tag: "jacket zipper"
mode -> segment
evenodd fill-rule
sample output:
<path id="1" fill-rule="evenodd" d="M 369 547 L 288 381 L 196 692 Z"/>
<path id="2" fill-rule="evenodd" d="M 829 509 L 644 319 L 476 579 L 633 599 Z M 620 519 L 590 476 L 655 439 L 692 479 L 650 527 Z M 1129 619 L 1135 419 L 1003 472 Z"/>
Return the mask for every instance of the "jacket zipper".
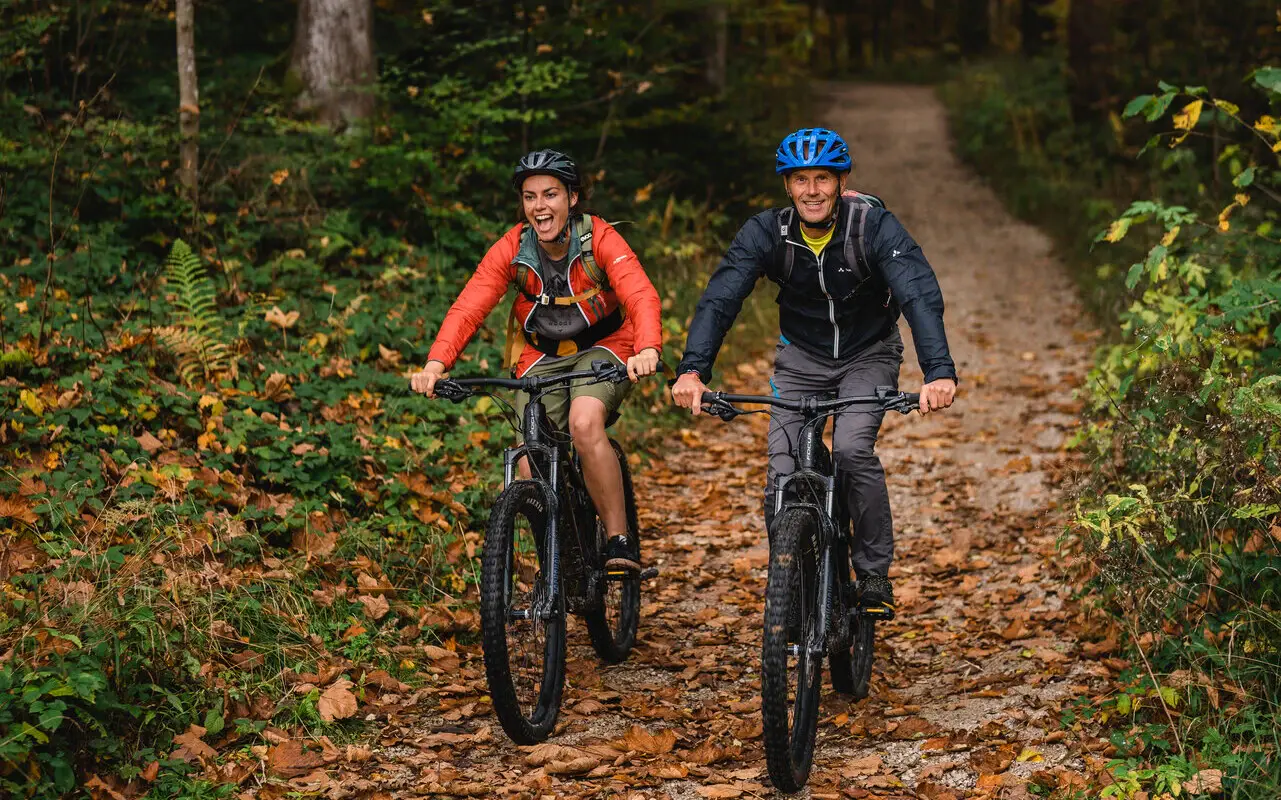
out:
<path id="1" fill-rule="evenodd" d="M 818 272 L 820 287 L 828 301 L 829 309 L 829 319 L 833 327 L 834 334 L 833 347 L 833 358 L 839 358 L 840 331 L 835 318 L 835 306 L 834 301 L 826 288 L 823 269 L 823 258 L 827 248 L 817 257 L 818 267 Z M 807 246 L 798 244 L 790 239 L 785 239 L 787 244 L 803 249 L 807 252 L 811 252 Z"/>
<path id="2" fill-rule="evenodd" d="M 840 332 L 835 317 L 835 306 L 834 301 L 827 289 L 825 285 L 823 266 L 823 260 L 826 250 L 819 254 L 817 259 L 818 265 L 818 271 L 820 286 L 828 300 L 829 310 L 829 317 L 834 329 L 833 354 L 834 359 L 839 357 Z"/>

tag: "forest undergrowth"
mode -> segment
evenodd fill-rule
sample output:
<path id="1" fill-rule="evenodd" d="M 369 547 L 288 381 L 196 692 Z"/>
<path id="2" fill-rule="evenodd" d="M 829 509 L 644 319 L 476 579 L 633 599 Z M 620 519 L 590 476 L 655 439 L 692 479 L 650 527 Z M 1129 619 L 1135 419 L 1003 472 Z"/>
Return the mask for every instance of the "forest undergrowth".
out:
<path id="1" fill-rule="evenodd" d="M 1076 514 L 1061 544 L 1085 556 L 1075 577 L 1083 596 L 1107 616 L 1132 663 L 1107 701 L 1089 704 L 1091 717 L 1109 722 L 1117 752 L 1106 797 L 1175 796 L 1198 770 L 1214 769 L 1229 797 L 1272 798 L 1281 790 L 1281 572 L 1281 449 L 1281 237 L 1277 237 L 1281 70 L 1263 65 L 1222 94 L 1194 84 L 1159 83 L 1112 112 L 1110 127 L 1073 124 L 1065 73 L 1053 58 L 1031 66 L 1002 63 L 975 65 L 942 87 L 959 151 L 989 178 L 1013 211 L 1050 229 L 1067 253 L 1104 336 L 1083 394 L 1086 422 L 1074 445 L 1090 464 L 1075 486 Z"/>
<path id="2" fill-rule="evenodd" d="M 741 152 L 767 163 L 776 133 L 797 110 L 786 37 L 771 50 L 750 47 L 753 70 L 734 70 L 723 100 L 706 90 L 687 10 L 664 8 L 665 25 L 595 5 L 569 23 L 541 6 L 502 20 L 469 3 L 433 3 L 431 11 L 379 3 L 376 113 L 338 132 L 293 110 L 297 90 L 282 64 L 296 13 L 293 4 L 200 4 L 196 56 L 203 82 L 198 194 L 178 187 L 172 21 L 162 4 L 48 4 L 3 0 L 0 19 L 0 453 L 0 794 L 51 798 L 81 787 L 96 795 L 227 796 L 245 777 L 232 766 L 204 768 L 211 754 L 274 744 L 271 731 L 294 731 L 340 744 L 361 732 L 360 706 L 418 683 L 422 670 L 474 633 L 479 532 L 512 434 L 496 403 L 465 410 L 408 394 L 406 375 L 421 366 L 443 313 L 489 244 L 516 219 L 511 167 L 526 148 L 557 147 L 577 156 L 596 187 L 590 206 L 614 222 L 645 263 L 664 300 L 668 363 L 674 363 L 693 297 L 741 211 L 768 201 L 761 184 L 738 174 Z M 634 391 L 621 431 L 642 458 L 646 433 L 667 413 L 660 379 Z M 460 362 L 457 374 L 497 374 L 508 303 L 503 302 Z M 770 6 L 746 14 L 767 14 L 785 30 L 796 17 Z"/>

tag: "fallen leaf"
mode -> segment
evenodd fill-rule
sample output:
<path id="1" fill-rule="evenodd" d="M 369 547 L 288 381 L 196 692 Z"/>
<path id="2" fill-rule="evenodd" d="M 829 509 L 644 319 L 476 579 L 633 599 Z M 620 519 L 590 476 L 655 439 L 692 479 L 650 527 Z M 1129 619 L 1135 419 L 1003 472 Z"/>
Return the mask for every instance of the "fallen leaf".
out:
<path id="1" fill-rule="evenodd" d="M 37 521 L 37 517 L 28 501 L 20 496 L 15 495 L 8 497 L 0 497 L 0 517 L 5 517 L 22 522 L 33 527 Z"/>
<path id="2" fill-rule="evenodd" d="M 870 775 L 878 773 L 882 767 L 882 760 L 879 755 L 873 754 L 860 759 L 853 760 L 846 764 L 842 772 L 843 777 L 854 778 L 863 775 Z"/>
<path id="3" fill-rule="evenodd" d="M 1187 781 L 1183 783 L 1183 788 L 1187 790 L 1189 794 L 1220 794 L 1223 790 L 1222 783 L 1223 771 L 1215 769 L 1208 769 L 1200 771 Z"/>
<path id="4" fill-rule="evenodd" d="M 600 761 L 589 756 L 582 756 L 569 761 L 550 761 L 543 765 L 543 769 L 547 774 L 556 775 L 569 775 L 582 774 L 590 771 L 599 765 Z"/>
<path id="5" fill-rule="evenodd" d="M 98 775 L 94 774 L 89 777 L 85 784 L 85 787 L 92 790 L 96 789 L 106 793 L 112 800 L 128 800 L 127 796 L 114 788 L 101 779 Z M 99 797 L 96 794 L 92 796 Z"/>
<path id="6" fill-rule="evenodd" d="M 526 756 L 524 761 L 527 766 L 536 767 L 555 761 L 569 762 L 581 756 L 581 752 L 573 748 L 549 742 L 544 742 L 533 747 Z"/>
<path id="7" fill-rule="evenodd" d="M 185 761 L 190 763 L 202 759 L 212 759 L 216 757 L 217 753 L 211 746 L 201 740 L 206 731 L 204 727 L 192 724 L 187 731 L 174 737 L 174 744 L 180 746 L 170 754 L 170 758 Z"/>
<path id="8" fill-rule="evenodd" d="M 272 747 L 268 754 L 267 767 L 269 772 L 279 777 L 287 779 L 310 773 L 325 763 L 321 752 L 314 750 L 305 750 L 303 742 L 294 738 Z"/>
<path id="9" fill-rule="evenodd" d="M 665 729 L 656 734 L 651 734 L 644 728 L 638 725 L 633 725 L 626 733 L 623 738 L 628 748 L 632 750 L 648 754 L 660 754 L 669 752 L 674 748 L 677 736 L 673 729 Z"/>
<path id="10" fill-rule="evenodd" d="M 357 598 L 364 608 L 366 615 L 375 621 L 380 619 L 388 613 L 390 609 L 388 600 L 382 596 L 359 595 Z"/>
<path id="11" fill-rule="evenodd" d="M 264 398 L 270 400 L 279 400 L 288 398 L 292 394 L 292 390 L 286 376 L 279 372 L 274 372 L 267 378 L 263 394 Z"/>
<path id="12" fill-rule="evenodd" d="M 669 764 L 656 765 L 650 771 L 651 776 L 666 780 L 676 780 L 684 778 L 689 774 L 689 769 L 681 764 Z"/>
<path id="13" fill-rule="evenodd" d="M 743 794 L 743 789 L 737 787 L 730 784 L 714 784 L 706 786 L 696 786 L 695 791 L 701 796 L 707 798 L 737 798 Z"/>
<path id="14" fill-rule="evenodd" d="M 458 667 L 459 663 L 459 658 L 458 654 L 445 648 L 433 645 L 423 645 L 423 652 L 434 664 L 444 670 L 451 671 Z"/>
<path id="15" fill-rule="evenodd" d="M 164 448 L 164 444 L 150 432 L 144 431 L 140 436 L 134 437 L 141 448 L 149 454 L 153 454 Z"/>
<path id="16" fill-rule="evenodd" d="M 693 763 L 703 765 L 711 764 L 725 757 L 726 751 L 709 739 L 690 752 L 686 760 Z"/>
<path id="17" fill-rule="evenodd" d="M 356 696 L 349 690 L 353 685 L 351 681 L 346 679 L 341 679 L 330 685 L 320 697 L 317 703 L 317 710 L 324 721 L 329 722 L 354 716 L 358 708 L 358 702 Z"/>
<path id="18" fill-rule="evenodd" d="M 572 707 L 573 712 L 584 716 L 596 713 L 605 709 L 605 705 L 598 701 L 590 698 L 581 701 Z"/>

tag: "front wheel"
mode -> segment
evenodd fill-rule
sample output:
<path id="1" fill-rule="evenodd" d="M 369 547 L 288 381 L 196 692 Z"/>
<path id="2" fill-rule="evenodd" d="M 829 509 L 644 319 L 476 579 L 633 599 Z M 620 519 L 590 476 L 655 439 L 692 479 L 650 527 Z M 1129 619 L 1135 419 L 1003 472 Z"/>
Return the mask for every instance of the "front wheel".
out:
<path id="1" fill-rule="evenodd" d="M 635 575 L 604 575 L 599 601 L 584 616 L 592 645 L 599 658 L 606 663 L 619 663 L 627 658 L 635 642 L 640 617 L 640 578 Z M 640 533 L 634 491 L 626 456 L 619 445 L 611 439 L 611 444 L 617 456 L 621 471 L 627 526 L 632 558 L 640 563 Z M 603 565 L 606 539 L 603 525 L 598 524 L 598 545 L 599 561 Z"/>
<path id="2" fill-rule="evenodd" d="M 491 513 L 482 557 L 481 588 L 482 649 L 493 708 L 505 732 L 517 744 L 528 745 L 541 742 L 551 734 L 558 716 L 564 682 L 566 649 L 564 595 L 559 589 L 555 593 L 559 599 L 548 616 L 541 617 L 533 611 L 553 590 L 549 583 L 550 564 L 544 562 L 549 530 L 549 510 L 542 486 L 535 481 L 516 481 L 501 493 Z"/>
<path id="3" fill-rule="evenodd" d="M 810 646 L 817 620 L 817 581 L 816 552 L 819 532 L 817 519 L 808 509 L 783 509 L 775 519 L 765 603 L 765 620 L 761 670 L 763 737 L 770 779 L 776 788 L 785 793 L 797 792 L 805 786 L 812 763 L 817 726 L 823 654 L 817 647 Z M 789 626 L 798 640 L 795 647 L 789 645 Z"/>

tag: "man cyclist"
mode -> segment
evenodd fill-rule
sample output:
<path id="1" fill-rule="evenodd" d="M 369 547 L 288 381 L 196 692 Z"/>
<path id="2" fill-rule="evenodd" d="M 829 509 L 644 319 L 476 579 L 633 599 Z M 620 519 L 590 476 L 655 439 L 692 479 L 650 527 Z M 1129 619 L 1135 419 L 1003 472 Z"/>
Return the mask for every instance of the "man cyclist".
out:
<path id="1" fill-rule="evenodd" d="M 513 184 L 521 203 L 518 223 L 491 247 L 444 318 L 423 369 L 411 376 L 412 389 L 430 396 L 491 311 L 514 284 L 517 291 L 508 328 L 506 363 L 517 377 L 551 376 L 591 368 L 592 361 L 609 360 L 626 367 L 631 383 L 578 384 L 544 397 L 548 419 L 562 431 L 568 430 L 582 463 L 583 477 L 607 535 L 606 568 L 638 572 L 641 566 L 631 556 L 621 470 L 605 429 L 636 380 L 656 372 L 662 344 L 659 296 L 634 252 L 610 224 L 581 210 L 589 195 L 574 160 L 555 150 L 538 150 L 525 155 L 514 169 Z M 516 415 L 521 416 L 529 395 L 518 393 Z M 520 474 L 529 477 L 528 459 L 521 459 Z"/>
<path id="2" fill-rule="evenodd" d="M 847 143 L 831 129 L 804 128 L 786 137 L 776 151 L 776 173 L 782 175 L 791 206 L 767 210 L 753 217 L 740 229 L 710 280 L 696 308 L 673 390 L 674 402 L 698 415 L 713 363 L 726 334 L 758 279 L 765 275 L 778 284 L 780 336 L 771 383 L 776 395 L 789 399 L 824 391 L 844 396 L 872 394 L 876 386 L 897 386 L 904 345 L 896 325 L 901 312 L 909 323 L 924 376 L 920 404 L 922 414 L 951 406 L 958 380 L 943 326 L 944 303 L 939 285 L 919 246 L 877 197 L 845 191 L 853 164 Z M 883 412 L 851 411 L 836 417 L 832 443 L 843 481 L 842 490 L 854 525 L 853 560 L 866 603 L 894 604 L 888 571 L 893 555 L 892 519 L 883 467 L 874 451 Z M 788 445 L 796 440 L 802 420 L 800 413 L 773 408 L 770 429 L 765 512 L 768 531 L 774 514 L 770 500 L 775 477 L 795 469 Z"/>

